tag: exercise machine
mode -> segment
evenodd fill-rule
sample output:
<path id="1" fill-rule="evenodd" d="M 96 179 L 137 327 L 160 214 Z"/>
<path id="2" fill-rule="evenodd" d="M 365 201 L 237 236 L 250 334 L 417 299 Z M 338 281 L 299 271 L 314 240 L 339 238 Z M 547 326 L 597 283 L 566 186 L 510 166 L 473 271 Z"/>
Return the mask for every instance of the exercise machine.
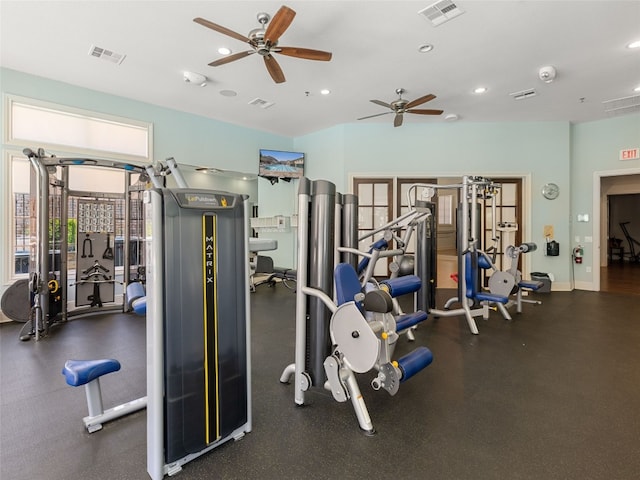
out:
<path id="1" fill-rule="evenodd" d="M 224 192 L 183 188 L 173 189 L 158 187 L 145 191 L 144 200 L 150 227 L 146 233 L 148 260 L 146 276 L 147 366 L 147 471 L 153 480 L 177 473 L 184 464 L 228 441 L 241 439 L 252 427 L 251 402 L 248 207 L 247 196 Z"/>
<path id="2" fill-rule="evenodd" d="M 630 261 L 635 262 L 640 262 L 640 253 L 636 253 L 635 246 L 636 245 L 640 246 L 640 242 L 631 236 L 628 230 L 627 225 L 631 222 L 620 222 L 619 224 L 627 241 L 629 245 L 629 249 Z"/>
<path id="3" fill-rule="evenodd" d="M 505 306 L 508 301 L 508 297 L 483 291 L 481 287 L 479 262 L 485 254 L 481 249 L 480 230 L 479 200 L 484 198 L 492 201 L 491 207 L 495 217 L 495 196 L 497 187 L 490 179 L 474 176 L 464 176 L 461 184 L 435 184 L 419 183 L 411 185 L 407 191 L 409 210 L 406 214 L 391 222 L 400 224 L 408 230 L 416 229 L 416 241 L 415 270 L 422 282 L 422 287 L 416 295 L 416 309 L 426 309 L 431 317 L 447 317 L 464 316 L 472 334 L 479 334 L 475 317 L 480 316 L 487 320 L 491 309 L 497 309 L 505 319 L 512 319 Z M 460 201 L 457 218 L 457 248 L 458 252 L 457 287 L 457 295 L 447 300 L 442 309 L 435 308 L 435 294 L 437 273 L 436 208 L 432 199 L 439 189 L 457 189 L 460 193 Z M 495 224 L 492 228 L 492 237 L 496 239 Z M 411 234 L 406 234 L 406 244 Z M 451 308 L 456 304 L 460 304 L 459 308 Z M 417 194 L 418 190 L 422 191 L 421 196 Z"/>
<path id="4" fill-rule="evenodd" d="M 130 213 L 135 202 L 141 203 L 141 193 L 145 188 L 146 168 L 128 163 L 95 159 L 58 157 L 46 154 L 43 149 L 34 150 L 26 148 L 23 152 L 32 166 L 30 202 L 33 213 L 29 254 L 30 288 L 23 301 L 32 307 L 32 315 L 20 333 L 20 340 L 38 339 L 47 335 L 54 324 L 67 322 L 71 317 L 113 311 L 125 311 L 126 299 L 121 303 L 115 301 L 114 286 L 128 284 L 132 265 L 130 251 L 131 232 Z M 78 191 L 70 188 L 69 177 L 70 169 L 97 167 L 116 169 L 124 172 L 124 194 Z M 123 233 L 123 280 L 117 279 L 115 272 L 117 251 L 115 247 L 115 202 L 121 202 L 125 213 Z M 77 243 L 75 258 L 69 258 L 69 241 L 75 235 Z M 74 287 L 76 309 L 68 310 L 70 287 Z M 144 260 L 143 252 L 138 247 L 134 261 L 139 266 Z M 142 234 L 143 219 L 138 218 L 138 235 Z M 78 227 L 69 231 L 70 220 Z M 70 282 L 70 272 L 75 275 L 75 280 Z M 69 209 L 78 211 L 74 218 Z M 58 287 L 52 289 L 51 281 Z"/>
<path id="5" fill-rule="evenodd" d="M 329 390 L 337 403 L 351 401 L 360 429 L 367 434 L 376 433 L 356 379 L 356 374 L 375 370 L 377 374 L 371 385 L 374 390 L 384 389 L 393 396 L 398 390 L 399 384 L 412 377 L 431 363 L 433 356 L 427 347 L 419 347 L 397 360 L 393 359 L 399 328 L 407 329 L 413 325 L 399 323 L 393 315 L 393 304 L 390 292 L 380 288 L 365 292 L 356 271 L 358 257 L 357 240 L 352 223 L 357 224 L 357 199 L 337 194 L 334 184 L 323 180 L 312 181 L 303 177 L 300 181 L 298 196 L 298 230 L 295 362 L 284 369 L 280 378 L 281 383 L 288 383 L 294 377 L 294 400 L 297 405 L 304 405 L 306 392 L 313 388 Z"/>

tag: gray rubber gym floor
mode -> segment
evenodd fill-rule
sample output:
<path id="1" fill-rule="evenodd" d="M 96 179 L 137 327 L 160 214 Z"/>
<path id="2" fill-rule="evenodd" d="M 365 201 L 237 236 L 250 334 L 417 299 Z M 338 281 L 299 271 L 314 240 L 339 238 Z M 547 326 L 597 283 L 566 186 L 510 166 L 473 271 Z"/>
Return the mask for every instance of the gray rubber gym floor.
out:
<path id="1" fill-rule="evenodd" d="M 579 291 L 538 295 L 544 305 L 524 305 L 524 312 L 509 323 L 493 312 L 489 321 L 478 320 L 480 336 L 471 336 L 463 317 L 427 320 L 416 332 L 416 345 L 427 345 L 434 353 L 434 364 L 402 385 L 396 397 L 369 388 L 370 375 L 362 375 L 359 383 L 378 434 L 369 438 L 360 432 L 350 403 L 336 403 L 327 391 L 307 393 L 308 407 L 295 407 L 292 386 L 278 383 L 283 368 L 294 360 L 294 295 L 280 284 L 274 288 L 262 286 L 252 296 L 253 431 L 238 442 L 229 442 L 185 466 L 175 479 L 475 479 L 638 479 L 640 462 L 640 297 Z M 21 323 L 0 324 L 1 439 L 0 478 L 4 480 L 146 479 L 145 411 L 108 423 L 101 432 L 87 434 L 80 419 L 87 414 L 84 390 L 67 386 L 60 372 L 65 360 L 111 357 L 121 360 L 123 370 L 103 377 L 102 388 L 105 408 L 145 395 L 145 325 L 143 319 L 126 313 L 74 320 L 55 328 L 51 335 L 37 343 L 17 341 Z M 399 356 L 413 348 L 403 337 L 397 350 Z"/>

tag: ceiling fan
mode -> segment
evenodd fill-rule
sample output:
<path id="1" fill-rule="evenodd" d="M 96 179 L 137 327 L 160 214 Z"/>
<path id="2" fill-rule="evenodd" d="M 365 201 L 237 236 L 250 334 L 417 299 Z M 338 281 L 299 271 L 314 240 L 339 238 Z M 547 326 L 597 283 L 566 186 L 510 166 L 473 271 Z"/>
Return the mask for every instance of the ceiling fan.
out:
<path id="1" fill-rule="evenodd" d="M 435 95 L 429 94 L 411 101 L 402 98 L 402 94 L 406 92 L 403 88 L 399 88 L 395 91 L 398 95 L 398 99 L 390 103 L 388 103 L 378 100 L 370 100 L 371 102 L 391 109 L 391 111 L 358 118 L 357 120 L 361 120 L 375 117 L 391 113 L 395 113 L 394 123 L 394 127 L 402 126 L 404 113 L 409 113 L 425 115 L 439 115 L 443 113 L 443 110 L 429 109 L 415 109 L 414 107 L 435 99 Z"/>
<path id="2" fill-rule="evenodd" d="M 219 66 L 248 56 L 257 53 L 263 57 L 266 68 L 276 84 L 285 82 L 285 77 L 277 61 L 271 54 L 275 53 L 310 60 L 327 61 L 331 59 L 332 53 L 323 51 L 294 47 L 278 47 L 278 40 L 291 24 L 296 14 L 295 10 L 283 5 L 272 19 L 268 13 L 259 13 L 256 18 L 262 26 L 252 30 L 245 36 L 200 17 L 194 18 L 194 22 L 241 41 L 246 42 L 251 46 L 252 50 L 237 53 L 209 63 L 210 66 Z"/>

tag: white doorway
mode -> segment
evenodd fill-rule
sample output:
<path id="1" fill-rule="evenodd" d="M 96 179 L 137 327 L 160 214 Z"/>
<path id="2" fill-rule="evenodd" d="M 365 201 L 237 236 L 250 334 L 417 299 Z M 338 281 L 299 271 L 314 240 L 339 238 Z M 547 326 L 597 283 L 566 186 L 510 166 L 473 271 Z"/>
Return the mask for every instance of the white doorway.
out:
<path id="1" fill-rule="evenodd" d="M 640 193 L 640 167 L 631 169 L 594 172 L 593 183 L 593 238 L 598 240 L 594 246 L 592 255 L 593 275 L 593 291 L 600 291 L 601 282 L 600 267 L 607 266 L 608 224 L 608 207 L 607 196 Z"/>

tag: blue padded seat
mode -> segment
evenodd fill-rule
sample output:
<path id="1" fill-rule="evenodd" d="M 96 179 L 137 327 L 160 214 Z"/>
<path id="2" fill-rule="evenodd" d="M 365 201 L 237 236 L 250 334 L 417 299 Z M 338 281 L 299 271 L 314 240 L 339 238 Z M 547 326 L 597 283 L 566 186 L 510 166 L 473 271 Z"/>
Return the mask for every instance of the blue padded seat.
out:
<path id="1" fill-rule="evenodd" d="M 474 268 L 474 256 L 477 261 L 477 252 L 467 252 L 465 255 L 465 269 L 466 297 L 474 300 L 492 302 L 504 304 L 508 303 L 508 297 L 503 296 L 486 292 L 479 291 L 478 286 L 478 272 L 477 267 L 478 263 L 476 260 L 476 268 Z"/>
<path id="2" fill-rule="evenodd" d="M 518 287 L 527 289 L 535 291 L 543 287 L 544 283 L 540 281 L 521 281 L 518 283 Z"/>
<path id="3" fill-rule="evenodd" d="M 371 247 L 368 252 L 370 254 L 375 250 L 386 250 L 388 247 L 388 242 L 383 238 L 376 241 Z M 369 263 L 370 259 L 368 257 L 364 257 L 359 263 L 357 267 L 357 272 L 362 273 L 367 267 Z"/>
<path id="4" fill-rule="evenodd" d="M 138 299 L 146 295 L 144 286 L 141 282 L 135 281 L 127 284 L 126 292 L 128 303 L 131 308 L 133 302 Z"/>
<path id="5" fill-rule="evenodd" d="M 336 290 L 336 298 L 338 306 L 348 302 L 353 301 L 357 294 L 362 292 L 362 288 L 356 272 L 350 264 L 345 263 L 341 263 L 336 266 L 334 274 L 334 278 Z"/>
<path id="6" fill-rule="evenodd" d="M 67 384 L 74 387 L 86 384 L 100 377 L 100 376 L 120 370 L 121 366 L 118 360 L 112 359 L 101 359 L 97 360 L 66 360 L 62 373 L 65 377 Z"/>
<path id="7" fill-rule="evenodd" d="M 142 297 L 138 298 L 131 303 L 132 310 L 137 314 L 140 315 L 146 315 L 147 303 L 146 295 Z"/>

